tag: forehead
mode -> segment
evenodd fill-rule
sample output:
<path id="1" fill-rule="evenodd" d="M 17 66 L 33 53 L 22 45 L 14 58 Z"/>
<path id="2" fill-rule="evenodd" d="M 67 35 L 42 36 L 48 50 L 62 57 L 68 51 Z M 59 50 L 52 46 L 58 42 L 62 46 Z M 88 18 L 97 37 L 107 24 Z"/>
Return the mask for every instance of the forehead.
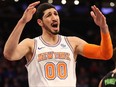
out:
<path id="1" fill-rule="evenodd" d="M 44 15 L 49 13 L 50 12 L 57 12 L 57 10 L 53 8 L 50 8 L 44 11 Z"/>

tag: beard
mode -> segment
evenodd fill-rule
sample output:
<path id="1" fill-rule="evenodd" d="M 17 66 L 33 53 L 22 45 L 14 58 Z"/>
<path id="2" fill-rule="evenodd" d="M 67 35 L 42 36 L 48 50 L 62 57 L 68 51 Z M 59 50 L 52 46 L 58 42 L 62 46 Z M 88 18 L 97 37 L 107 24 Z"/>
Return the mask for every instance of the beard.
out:
<path id="1" fill-rule="evenodd" d="M 54 35 L 55 35 L 59 34 L 59 30 L 56 30 L 52 31 L 45 23 L 43 24 L 45 29 L 50 33 Z"/>

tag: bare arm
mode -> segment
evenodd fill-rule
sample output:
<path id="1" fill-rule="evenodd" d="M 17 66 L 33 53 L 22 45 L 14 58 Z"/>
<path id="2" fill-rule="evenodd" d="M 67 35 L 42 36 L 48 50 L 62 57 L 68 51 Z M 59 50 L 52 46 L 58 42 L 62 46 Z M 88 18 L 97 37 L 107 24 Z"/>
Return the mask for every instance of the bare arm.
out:
<path id="1" fill-rule="evenodd" d="M 17 60 L 21 58 L 25 55 L 26 55 L 29 50 L 30 49 L 28 44 L 30 40 L 28 39 L 26 39 L 19 44 L 19 40 L 22 32 L 27 22 L 29 22 L 32 18 L 33 14 L 37 11 L 36 10 L 35 6 L 39 4 L 39 1 L 35 2 L 29 5 L 25 11 L 22 17 L 18 22 L 14 29 L 10 35 L 7 41 L 6 42 L 4 49 L 4 52 L 3 53 L 6 59 L 7 58 L 9 60 Z"/>
<path id="2" fill-rule="evenodd" d="M 98 86 L 98 87 L 102 87 L 102 78 Z"/>

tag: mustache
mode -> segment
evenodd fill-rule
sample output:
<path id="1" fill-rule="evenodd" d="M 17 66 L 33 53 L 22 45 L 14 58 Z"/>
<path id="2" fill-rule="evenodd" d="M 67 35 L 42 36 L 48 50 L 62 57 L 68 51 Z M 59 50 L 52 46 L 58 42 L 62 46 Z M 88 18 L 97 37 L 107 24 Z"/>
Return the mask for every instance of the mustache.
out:
<path id="1" fill-rule="evenodd" d="M 51 24 L 51 25 L 58 24 L 58 21 L 54 20 Z"/>
<path id="2" fill-rule="evenodd" d="M 57 20 L 53 20 L 52 23 L 59 22 Z"/>

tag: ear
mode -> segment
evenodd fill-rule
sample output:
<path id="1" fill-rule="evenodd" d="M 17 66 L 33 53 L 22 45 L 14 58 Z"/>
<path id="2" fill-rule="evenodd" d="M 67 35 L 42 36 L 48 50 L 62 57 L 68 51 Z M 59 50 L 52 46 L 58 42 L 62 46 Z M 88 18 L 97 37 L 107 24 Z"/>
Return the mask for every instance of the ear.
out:
<path id="1" fill-rule="evenodd" d="M 41 26 L 43 25 L 43 23 L 41 19 L 37 19 L 37 23 Z"/>

